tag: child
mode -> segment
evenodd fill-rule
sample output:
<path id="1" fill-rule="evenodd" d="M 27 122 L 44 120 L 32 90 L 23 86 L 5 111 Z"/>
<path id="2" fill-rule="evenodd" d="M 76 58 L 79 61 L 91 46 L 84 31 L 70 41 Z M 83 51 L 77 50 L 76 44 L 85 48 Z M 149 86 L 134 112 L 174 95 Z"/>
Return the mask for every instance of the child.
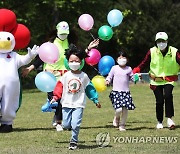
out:
<path id="1" fill-rule="evenodd" d="M 28 75 L 32 70 L 36 68 L 36 69 L 41 65 L 43 64 L 43 70 L 46 71 L 50 72 L 54 74 L 57 80 L 61 78 L 62 75 L 66 72 L 67 72 L 67 69 L 64 64 L 64 60 L 65 56 L 64 57 L 65 50 L 69 47 L 69 43 L 77 43 L 78 38 L 74 32 L 75 31 L 73 31 L 69 29 L 69 25 L 67 22 L 63 21 L 62 21 L 58 23 L 56 27 L 56 32 L 50 40 L 53 38 L 53 43 L 58 47 L 59 53 L 59 58 L 57 62 L 53 64 L 50 64 L 44 63 L 37 55 L 36 59 L 33 64 L 28 67 L 23 69 L 22 74 L 24 77 Z M 61 113 L 62 107 L 60 103 L 60 100 L 57 100 L 58 104 L 58 107 L 54 107 L 55 113 L 54 117 L 53 118 L 53 126 L 57 128 L 55 129 L 58 131 L 62 131 L 63 129 L 61 125 L 62 117 L 62 111 Z M 99 39 L 95 39 L 89 44 L 86 50 L 86 52 L 99 44 Z M 52 98 L 53 92 L 48 92 L 47 95 L 47 102 L 41 107 L 43 108 L 49 104 Z M 55 38 L 54 40 L 54 36 L 56 36 Z"/>
<path id="2" fill-rule="evenodd" d="M 54 95 L 52 101 L 51 99 L 51 103 L 61 98 L 62 109 L 63 117 L 62 124 L 63 128 L 72 130 L 72 137 L 71 137 L 69 149 L 73 150 L 77 148 L 78 136 L 82 119 L 83 111 L 85 107 L 86 101 L 86 97 L 85 92 L 86 94 L 90 86 L 92 87 L 92 85 L 89 78 L 86 73 L 85 73 L 80 70 L 79 69 L 81 65 L 82 60 L 87 56 L 86 52 L 79 50 L 75 45 L 71 44 L 68 50 L 66 50 L 65 54 L 66 58 L 68 61 L 69 67 L 71 70 L 65 73 L 59 81 L 58 81 L 53 93 Z M 95 103 L 98 108 L 102 108 L 99 102 L 98 101 L 98 96 L 94 88 L 94 95 L 91 95 L 87 94 L 88 97 Z M 91 91 L 91 92 L 89 91 L 91 94 L 92 90 L 90 87 Z"/>
<path id="3" fill-rule="evenodd" d="M 134 110 L 135 108 L 129 89 L 129 81 L 130 79 L 133 80 L 133 73 L 131 67 L 127 66 L 126 67 L 127 60 L 127 56 L 125 52 L 119 52 L 118 55 L 117 61 L 118 65 L 113 66 L 110 71 L 106 79 L 106 86 L 107 84 L 108 86 L 113 79 L 113 88 L 109 96 L 113 106 L 115 110 L 115 114 L 113 122 L 113 126 L 118 127 L 120 131 L 125 131 L 125 125 L 128 114 L 128 110 Z M 121 121 L 120 123 L 120 114 L 122 114 Z"/>

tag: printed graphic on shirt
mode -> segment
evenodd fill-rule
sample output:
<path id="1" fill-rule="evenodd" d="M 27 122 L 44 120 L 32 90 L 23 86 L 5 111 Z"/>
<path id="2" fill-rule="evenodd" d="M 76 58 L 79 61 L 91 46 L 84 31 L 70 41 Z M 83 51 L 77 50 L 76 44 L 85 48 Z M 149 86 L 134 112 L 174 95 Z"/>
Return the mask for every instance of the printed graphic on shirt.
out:
<path id="1" fill-rule="evenodd" d="M 71 79 L 68 83 L 68 92 L 74 94 L 80 91 L 81 85 L 81 84 L 80 80 L 76 79 Z"/>

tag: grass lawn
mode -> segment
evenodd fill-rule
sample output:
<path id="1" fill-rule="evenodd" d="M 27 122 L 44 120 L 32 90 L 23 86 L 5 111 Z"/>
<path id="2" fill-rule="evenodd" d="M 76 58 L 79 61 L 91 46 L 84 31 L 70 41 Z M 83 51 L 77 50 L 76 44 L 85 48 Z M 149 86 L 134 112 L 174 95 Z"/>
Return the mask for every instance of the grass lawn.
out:
<path id="1" fill-rule="evenodd" d="M 51 124 L 53 113 L 41 113 L 41 106 L 46 102 L 46 93 L 41 92 L 36 89 L 34 90 L 23 90 L 23 102 L 21 107 L 14 122 L 14 132 L 6 134 L 0 134 L 0 153 L 26 154 L 59 153 L 101 153 L 105 154 L 122 153 L 129 153 L 138 154 L 147 153 L 151 154 L 153 153 L 160 154 L 171 153 L 176 154 L 180 153 L 180 94 L 180 85 L 177 85 L 174 89 L 174 99 L 175 115 L 174 120 L 176 124 L 176 130 L 169 130 L 166 125 L 166 117 L 164 120 L 164 124 L 165 128 L 160 130 L 155 129 L 157 123 L 155 116 L 155 101 L 153 93 L 149 88 L 149 84 L 142 84 L 138 83 L 137 85 L 131 85 L 130 88 L 136 108 L 134 111 L 129 111 L 126 129 L 126 132 L 121 132 L 112 126 L 112 121 L 114 113 L 111 103 L 108 96 L 111 90 L 110 86 L 106 91 L 99 93 L 99 99 L 102 105 L 101 109 L 96 108 L 94 104 L 88 100 L 85 110 L 79 136 L 79 148 L 74 151 L 69 151 L 68 148 L 71 132 L 69 131 L 58 132 L 53 128 Z M 96 143 L 96 136 L 100 133 L 106 137 L 107 137 L 107 133 L 110 138 L 110 142 L 108 146 L 104 147 L 99 147 Z"/>

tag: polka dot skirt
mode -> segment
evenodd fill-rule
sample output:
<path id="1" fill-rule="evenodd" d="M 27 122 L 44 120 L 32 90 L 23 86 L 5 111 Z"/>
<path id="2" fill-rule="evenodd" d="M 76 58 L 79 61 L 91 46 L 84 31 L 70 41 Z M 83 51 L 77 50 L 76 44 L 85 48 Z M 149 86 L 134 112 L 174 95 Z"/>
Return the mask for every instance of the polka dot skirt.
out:
<path id="1" fill-rule="evenodd" d="M 115 91 L 111 91 L 111 92 L 109 96 L 110 99 L 114 108 L 115 109 L 122 108 L 120 107 L 125 107 L 129 110 L 133 110 L 135 109 L 135 105 L 133 104 L 132 95 L 131 97 L 130 91 L 120 91 L 122 92 Z"/>

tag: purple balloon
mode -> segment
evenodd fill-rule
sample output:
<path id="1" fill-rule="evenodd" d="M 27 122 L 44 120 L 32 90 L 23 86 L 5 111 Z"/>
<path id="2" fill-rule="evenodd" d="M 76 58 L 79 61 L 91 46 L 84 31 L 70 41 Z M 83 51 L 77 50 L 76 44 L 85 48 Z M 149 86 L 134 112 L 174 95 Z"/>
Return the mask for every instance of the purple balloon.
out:
<path id="1" fill-rule="evenodd" d="M 59 51 L 56 45 L 50 42 L 45 42 L 47 43 L 44 43 L 40 46 L 39 51 L 38 53 L 40 58 L 43 62 L 52 64 L 56 62 L 59 58 Z"/>

